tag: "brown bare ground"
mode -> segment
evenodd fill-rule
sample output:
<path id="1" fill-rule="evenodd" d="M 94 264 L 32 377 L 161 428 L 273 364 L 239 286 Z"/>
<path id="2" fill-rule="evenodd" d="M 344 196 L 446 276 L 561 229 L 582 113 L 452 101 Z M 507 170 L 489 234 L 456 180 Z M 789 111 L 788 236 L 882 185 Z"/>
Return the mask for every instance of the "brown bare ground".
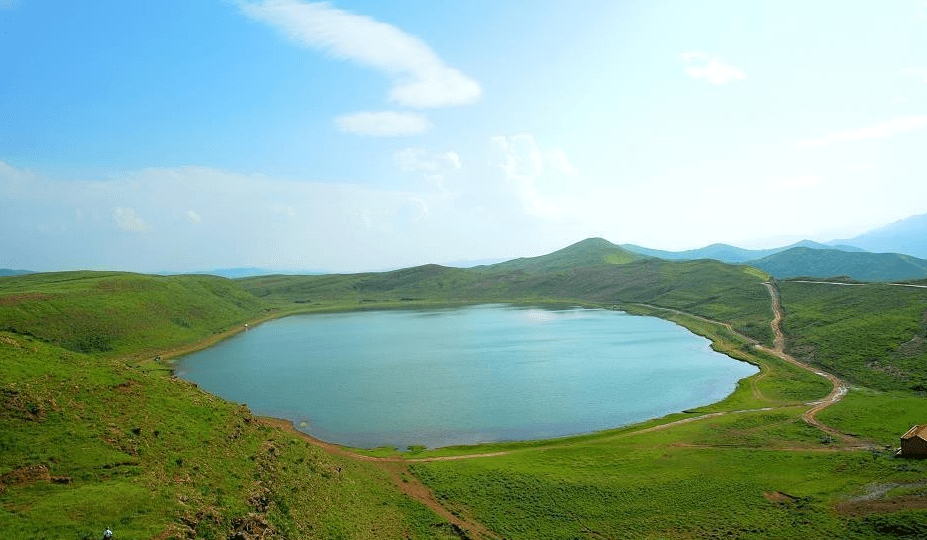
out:
<path id="1" fill-rule="evenodd" d="M 857 517 L 863 516 L 875 513 L 889 513 L 902 510 L 921 509 L 927 508 L 927 498 L 922 495 L 906 495 L 887 499 L 877 500 L 851 501 L 839 503 L 835 506 L 836 511 L 841 515 Z"/>

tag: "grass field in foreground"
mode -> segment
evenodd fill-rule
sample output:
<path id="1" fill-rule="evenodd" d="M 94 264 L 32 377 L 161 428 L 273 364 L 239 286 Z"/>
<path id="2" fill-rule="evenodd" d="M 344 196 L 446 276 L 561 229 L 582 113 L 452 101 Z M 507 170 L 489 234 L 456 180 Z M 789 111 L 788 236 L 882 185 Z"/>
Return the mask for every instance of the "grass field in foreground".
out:
<path id="1" fill-rule="evenodd" d="M 286 538 L 455 538 L 451 529 L 430 510 L 396 492 L 389 474 L 374 465 L 328 454 L 297 437 L 259 424 L 246 408 L 214 397 L 186 382 L 169 378 L 166 373 L 129 366 L 118 361 L 77 353 L 8 333 L 0 335 L 0 538 L 97 539 L 107 525 L 121 538 L 225 538 L 236 531 L 269 529 Z"/>
<path id="2" fill-rule="evenodd" d="M 927 466 L 920 461 L 901 472 L 898 461 L 885 454 L 727 447 L 689 447 L 666 433 L 657 432 L 638 436 L 515 453 L 506 456 L 462 461 L 415 464 L 414 470 L 448 506 L 464 509 L 507 539 L 606 538 L 877 538 L 888 532 L 885 525 L 869 517 L 857 517 L 834 510 L 841 504 L 865 493 L 876 483 L 923 482 Z M 918 512 L 894 517 L 893 528 L 911 530 L 910 539 L 927 532 L 927 513 Z"/>

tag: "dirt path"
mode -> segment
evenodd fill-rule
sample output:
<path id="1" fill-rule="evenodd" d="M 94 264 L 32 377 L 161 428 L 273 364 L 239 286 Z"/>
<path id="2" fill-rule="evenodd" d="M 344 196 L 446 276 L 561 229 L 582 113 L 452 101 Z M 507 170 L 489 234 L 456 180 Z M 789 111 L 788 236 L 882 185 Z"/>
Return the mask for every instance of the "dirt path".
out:
<path id="1" fill-rule="evenodd" d="M 774 316 L 771 326 L 774 333 L 774 347 L 770 349 L 761 345 L 756 345 L 757 348 L 774 355 L 792 364 L 826 378 L 832 383 L 833 387 L 831 392 L 824 398 L 816 403 L 802 415 L 802 419 L 807 423 L 827 433 L 841 438 L 850 443 L 859 443 L 855 438 L 820 422 L 816 417 L 817 413 L 838 402 L 846 395 L 848 388 L 844 382 L 836 376 L 801 362 L 785 352 L 785 336 L 781 329 L 782 313 L 781 301 L 776 287 L 770 282 L 765 283 L 771 297 Z"/>

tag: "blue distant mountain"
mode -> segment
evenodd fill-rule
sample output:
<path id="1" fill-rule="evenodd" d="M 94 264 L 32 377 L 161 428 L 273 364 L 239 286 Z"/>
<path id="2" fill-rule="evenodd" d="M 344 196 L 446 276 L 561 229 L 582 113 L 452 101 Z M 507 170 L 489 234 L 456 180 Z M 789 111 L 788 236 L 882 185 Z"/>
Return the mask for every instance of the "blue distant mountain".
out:
<path id="1" fill-rule="evenodd" d="M 783 247 L 759 250 L 752 250 L 724 244 L 714 244 L 701 248 L 676 252 L 651 249 L 629 244 L 620 245 L 624 249 L 639 254 L 669 260 L 685 260 L 712 259 L 731 264 L 739 264 L 759 259 L 795 248 L 826 249 L 835 249 L 848 252 L 861 252 L 865 250 L 849 245 L 826 245 L 808 240 L 804 240 L 797 243 Z"/>
<path id="2" fill-rule="evenodd" d="M 0 277 L 9 276 L 20 275 L 32 273 L 31 271 L 25 270 L 4 269 L 0 269 Z"/>
<path id="3" fill-rule="evenodd" d="M 315 270 L 279 270 L 251 267 L 241 267 L 239 268 L 229 268 L 219 269 L 197 272 L 187 272 L 193 274 L 202 274 L 213 275 L 233 279 L 249 277 L 272 275 L 313 275 L 324 274 L 327 272 Z"/>
<path id="4" fill-rule="evenodd" d="M 927 259 L 927 214 L 922 214 L 909 217 L 891 224 L 877 228 L 850 239 L 833 242 L 851 244 L 875 253 L 900 253 L 920 258 Z"/>

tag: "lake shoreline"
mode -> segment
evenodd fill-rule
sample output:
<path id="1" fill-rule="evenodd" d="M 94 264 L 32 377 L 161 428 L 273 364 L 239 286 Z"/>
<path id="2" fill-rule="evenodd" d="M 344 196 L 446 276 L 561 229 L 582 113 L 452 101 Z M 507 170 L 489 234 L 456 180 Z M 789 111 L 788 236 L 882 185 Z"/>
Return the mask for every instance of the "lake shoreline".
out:
<path id="1" fill-rule="evenodd" d="M 702 408 L 724 401 L 736 391 L 741 381 L 755 374 L 756 364 L 709 347 L 711 337 L 668 318 L 627 312 L 619 306 L 579 306 L 575 303 L 468 304 L 464 306 L 414 306 L 384 316 L 337 309 L 338 314 L 359 316 L 311 319 L 308 329 L 298 320 L 260 334 L 174 366 L 174 373 L 231 402 L 246 402 L 257 414 L 308 422 L 315 427 L 312 437 L 344 447 L 374 451 L 381 448 L 430 449 L 543 440 L 582 436 L 645 422 L 683 411 Z M 317 315 L 315 309 L 264 317 L 261 323 L 291 315 Z M 237 336 L 245 327 L 238 327 L 218 338 Z M 332 351 L 343 351 L 347 360 L 333 360 Z M 436 342 L 442 350 L 451 345 L 452 356 L 436 352 Z M 445 328 L 452 328 L 451 344 L 446 343 Z M 730 360 L 750 368 L 731 369 Z M 615 316 L 627 316 L 625 323 L 616 323 Z"/>

